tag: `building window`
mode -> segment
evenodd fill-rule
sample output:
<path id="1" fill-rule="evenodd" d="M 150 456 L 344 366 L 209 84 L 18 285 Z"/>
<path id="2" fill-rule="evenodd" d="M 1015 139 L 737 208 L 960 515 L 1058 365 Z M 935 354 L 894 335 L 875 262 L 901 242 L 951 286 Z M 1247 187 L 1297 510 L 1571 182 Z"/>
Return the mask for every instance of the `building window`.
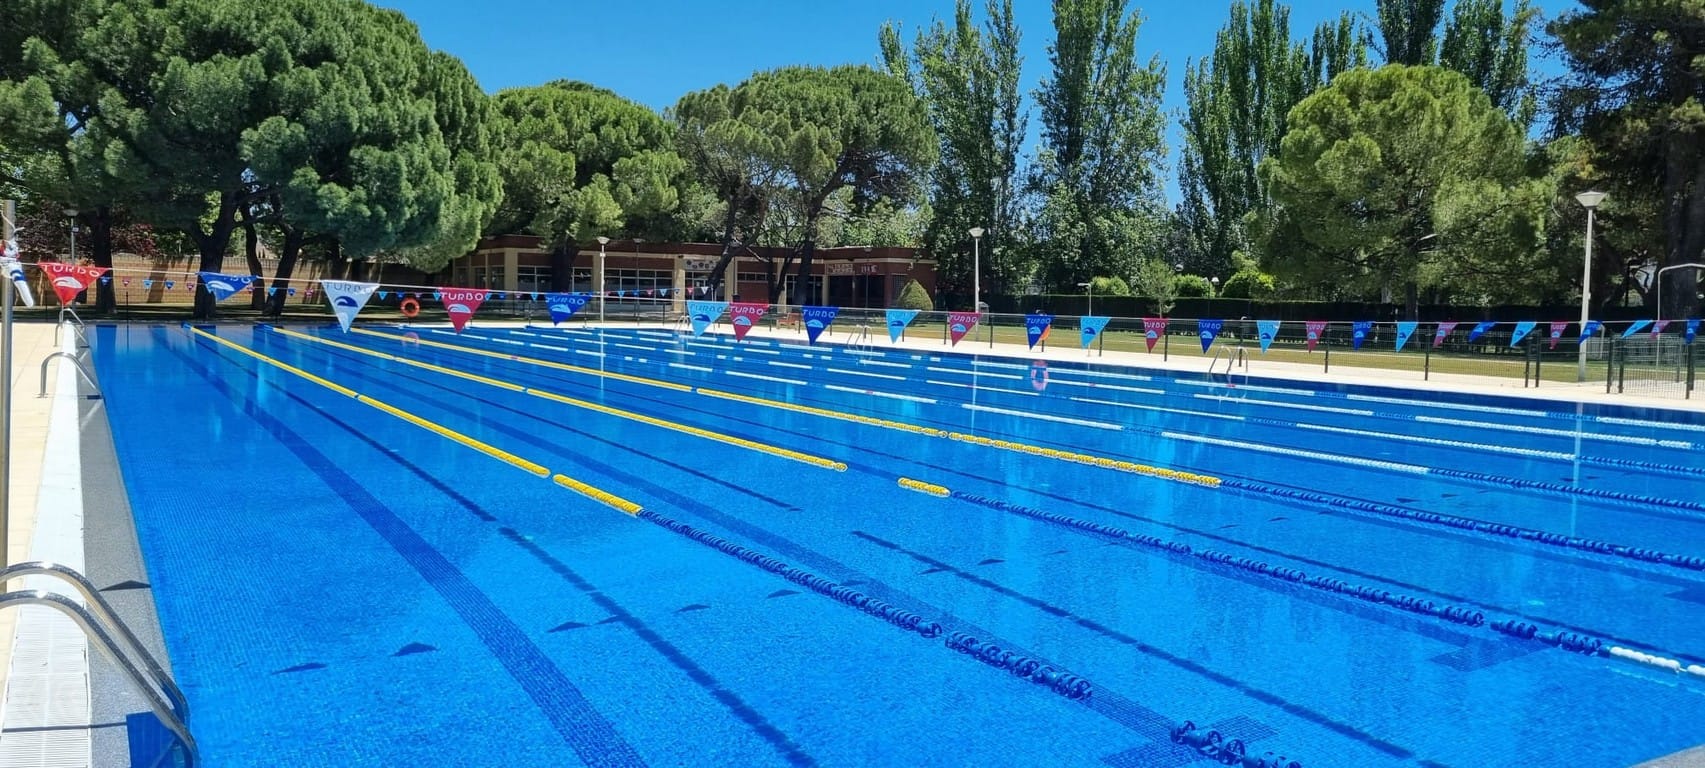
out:
<path id="1" fill-rule="evenodd" d="M 517 266 L 516 291 L 527 293 L 546 292 L 551 290 L 552 270 L 547 266 Z"/>

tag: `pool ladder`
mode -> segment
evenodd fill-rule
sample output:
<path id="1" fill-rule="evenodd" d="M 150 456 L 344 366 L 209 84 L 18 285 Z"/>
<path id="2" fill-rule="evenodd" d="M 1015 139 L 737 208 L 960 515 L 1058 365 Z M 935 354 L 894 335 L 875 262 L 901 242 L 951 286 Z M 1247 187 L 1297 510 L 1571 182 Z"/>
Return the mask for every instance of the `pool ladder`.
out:
<path id="1" fill-rule="evenodd" d="M 1245 349 L 1241 344 L 1234 348 L 1216 350 L 1209 367 L 1209 379 L 1212 379 L 1223 354 L 1227 364 L 1225 373 L 1227 387 L 1236 386 L 1232 380 L 1234 368 L 1240 367 L 1244 369 L 1246 385 L 1248 381 L 1248 363 Z"/>
<path id="2" fill-rule="evenodd" d="M 184 768 L 199 766 L 198 747 L 187 726 L 188 703 L 181 690 L 134 634 L 117 616 L 108 602 L 86 578 L 71 568 L 46 561 L 30 561 L 9 566 L 0 571 L 0 585 L 24 576 L 51 576 L 71 586 L 83 597 L 87 607 L 58 592 L 35 589 L 10 591 L 0 594 L 0 610 L 17 605 L 42 605 L 54 608 L 73 620 L 98 649 L 113 661 L 148 702 L 154 714 L 184 748 Z M 160 765 L 173 750 L 167 748 L 151 765 Z"/>
<path id="3" fill-rule="evenodd" d="M 874 345 L 870 337 L 868 324 L 861 323 L 856 326 L 854 330 L 849 331 L 849 340 L 846 345 L 849 350 L 874 350 Z"/>

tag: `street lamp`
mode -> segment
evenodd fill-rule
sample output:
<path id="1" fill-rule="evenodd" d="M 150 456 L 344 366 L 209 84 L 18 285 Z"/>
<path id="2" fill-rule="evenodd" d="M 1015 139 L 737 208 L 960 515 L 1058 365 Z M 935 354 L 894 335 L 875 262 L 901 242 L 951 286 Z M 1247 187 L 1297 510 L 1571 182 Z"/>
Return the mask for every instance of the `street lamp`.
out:
<path id="1" fill-rule="evenodd" d="M 1093 316 L 1093 307 L 1092 282 L 1082 282 L 1077 284 L 1078 286 L 1086 289 L 1087 305 L 1086 315 Z"/>
<path id="2" fill-rule="evenodd" d="M 973 282 L 973 311 L 981 313 L 980 291 L 980 239 L 986 231 L 981 227 L 973 227 L 967 231 L 973 237 L 974 247 Z"/>
<path id="3" fill-rule="evenodd" d="M 1606 197 L 1605 193 L 1594 191 L 1586 191 L 1576 195 L 1576 199 L 1588 212 L 1585 246 L 1580 322 L 1582 331 L 1586 330 L 1589 317 L 1590 287 L 1593 238 L 1596 208 Z M 1577 382 L 1586 382 L 1586 340 L 1583 336 L 1578 346 Z"/>
<path id="4" fill-rule="evenodd" d="M 79 228 L 77 218 L 79 211 L 74 208 L 66 208 L 63 212 L 66 217 L 70 220 L 70 252 L 69 263 L 76 264 L 75 245 L 76 247 L 76 236 Z"/>
<path id="5" fill-rule="evenodd" d="M 608 237 L 599 235 L 596 239 L 600 246 L 600 252 L 596 267 L 595 284 L 599 299 L 599 317 L 601 325 L 605 320 L 605 307 L 606 303 L 605 288 L 605 247 L 609 241 Z"/>
<path id="6" fill-rule="evenodd" d="M 1656 283 L 1656 295 L 1655 299 L 1656 307 L 1656 320 L 1660 325 L 1662 321 L 1662 306 L 1661 302 L 1663 279 L 1663 273 L 1674 269 L 1689 268 L 1700 268 L 1705 269 L 1705 263 L 1686 263 L 1665 267 L 1657 271 L 1655 279 Z"/>

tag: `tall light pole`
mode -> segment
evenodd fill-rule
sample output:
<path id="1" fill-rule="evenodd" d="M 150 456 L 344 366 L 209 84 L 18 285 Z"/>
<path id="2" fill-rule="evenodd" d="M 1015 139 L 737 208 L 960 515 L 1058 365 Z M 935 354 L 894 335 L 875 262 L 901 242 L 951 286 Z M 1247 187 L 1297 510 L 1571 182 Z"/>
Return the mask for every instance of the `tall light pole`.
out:
<path id="1" fill-rule="evenodd" d="M 981 313 L 980 291 L 980 239 L 986 231 L 981 227 L 973 227 L 967 232 L 973 237 L 974 249 L 973 278 L 973 311 Z"/>
<path id="2" fill-rule="evenodd" d="M 1093 316 L 1093 281 L 1078 283 L 1077 285 L 1086 289 L 1087 305 L 1086 315 Z"/>
<path id="3" fill-rule="evenodd" d="M 1580 325 L 1582 332 L 1586 331 L 1590 308 L 1592 255 L 1596 207 L 1606 198 L 1605 192 L 1587 191 L 1576 195 L 1576 200 L 1588 210 L 1582 287 Z M 1583 335 L 1578 346 L 1577 382 L 1586 382 L 1586 339 Z"/>
<path id="4" fill-rule="evenodd" d="M 605 247 L 609 241 L 608 237 L 599 235 L 596 239 L 600 246 L 600 251 L 596 267 L 595 285 L 599 300 L 599 317 L 601 325 L 605 320 L 605 307 L 606 303 L 605 288 Z"/>

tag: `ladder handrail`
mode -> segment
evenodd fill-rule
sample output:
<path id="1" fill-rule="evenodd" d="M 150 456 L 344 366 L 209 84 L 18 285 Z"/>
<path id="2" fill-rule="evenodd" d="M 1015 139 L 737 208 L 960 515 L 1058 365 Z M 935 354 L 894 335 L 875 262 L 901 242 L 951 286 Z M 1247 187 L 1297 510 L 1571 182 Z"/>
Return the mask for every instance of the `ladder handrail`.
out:
<path id="1" fill-rule="evenodd" d="M 198 747 L 185 722 L 160 693 L 148 684 L 142 673 L 129 658 L 119 651 L 111 635 L 89 611 L 63 595 L 42 590 L 25 590 L 0 594 L 0 610 L 15 605 L 42 605 L 54 608 L 73 620 L 105 655 L 117 664 L 147 700 L 155 715 L 185 747 L 187 756 L 185 768 L 192 768 L 199 763 Z"/>
<path id="2" fill-rule="evenodd" d="M 157 660 L 145 647 L 125 623 L 120 620 L 111 605 L 91 582 L 71 568 L 51 562 L 38 560 L 14 564 L 0 571 L 0 585 L 12 579 L 35 575 L 55 577 L 73 586 L 93 608 L 96 616 L 114 629 L 127 646 L 129 651 L 140 657 L 156 685 L 171 701 L 179 715 L 186 720 L 190 716 L 186 697 Z"/>

